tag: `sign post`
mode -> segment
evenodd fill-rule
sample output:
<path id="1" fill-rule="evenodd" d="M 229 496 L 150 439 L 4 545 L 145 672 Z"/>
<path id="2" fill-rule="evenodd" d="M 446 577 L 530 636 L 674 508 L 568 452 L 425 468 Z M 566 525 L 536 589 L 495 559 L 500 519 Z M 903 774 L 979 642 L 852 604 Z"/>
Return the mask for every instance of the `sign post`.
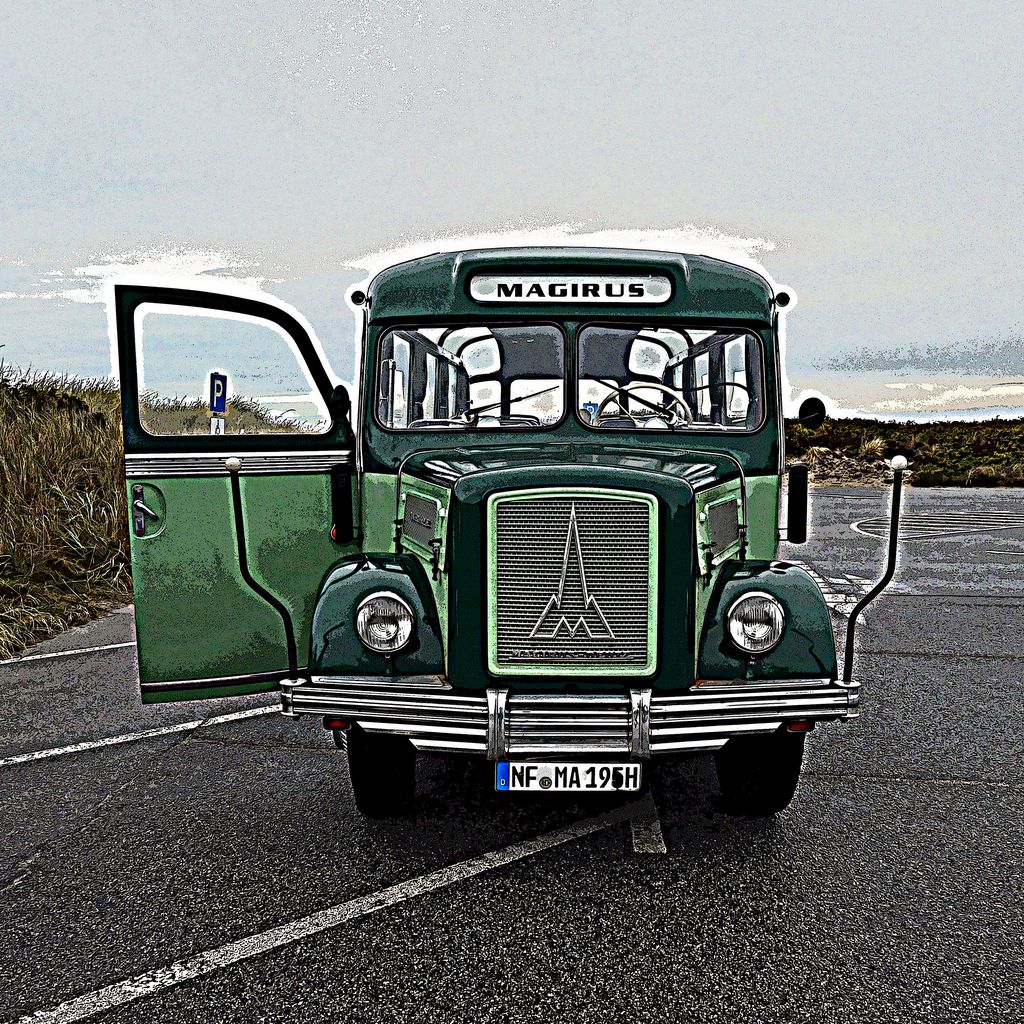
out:
<path id="1" fill-rule="evenodd" d="M 225 434 L 227 393 L 227 375 L 211 371 L 210 376 L 209 402 L 211 415 L 210 426 L 210 435 Z"/>

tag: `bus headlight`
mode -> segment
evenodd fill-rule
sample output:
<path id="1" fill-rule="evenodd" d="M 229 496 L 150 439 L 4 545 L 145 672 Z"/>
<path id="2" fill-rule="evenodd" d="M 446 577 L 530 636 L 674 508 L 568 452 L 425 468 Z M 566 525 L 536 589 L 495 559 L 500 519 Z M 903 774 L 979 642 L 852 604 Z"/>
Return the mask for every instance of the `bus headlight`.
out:
<path id="1" fill-rule="evenodd" d="M 762 654 L 774 648 L 781 639 L 785 623 L 785 614 L 779 601 L 768 593 L 753 592 L 742 595 L 730 607 L 727 613 L 726 622 L 730 638 L 741 651 L 748 654 Z"/>
<path id="2" fill-rule="evenodd" d="M 359 604 L 356 615 L 356 628 L 361 641 L 369 648 L 383 654 L 394 653 L 406 646 L 413 634 L 414 620 L 413 612 L 407 603 L 395 593 L 383 591 L 372 594 Z"/>

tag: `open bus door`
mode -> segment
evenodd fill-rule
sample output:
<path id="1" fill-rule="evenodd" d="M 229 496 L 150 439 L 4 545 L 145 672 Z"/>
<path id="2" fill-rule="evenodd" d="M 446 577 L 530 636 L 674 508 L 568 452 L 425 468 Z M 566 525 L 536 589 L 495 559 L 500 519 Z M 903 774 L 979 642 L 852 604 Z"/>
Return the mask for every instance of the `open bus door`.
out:
<path id="1" fill-rule="evenodd" d="M 333 382 L 310 329 L 284 304 L 213 292 L 163 287 L 117 285 L 113 298 L 120 366 L 131 555 L 141 690 L 144 703 L 246 694 L 273 688 L 280 678 L 293 677 L 305 667 L 313 607 L 321 580 L 334 562 L 354 549 L 354 442 L 347 391 Z"/>

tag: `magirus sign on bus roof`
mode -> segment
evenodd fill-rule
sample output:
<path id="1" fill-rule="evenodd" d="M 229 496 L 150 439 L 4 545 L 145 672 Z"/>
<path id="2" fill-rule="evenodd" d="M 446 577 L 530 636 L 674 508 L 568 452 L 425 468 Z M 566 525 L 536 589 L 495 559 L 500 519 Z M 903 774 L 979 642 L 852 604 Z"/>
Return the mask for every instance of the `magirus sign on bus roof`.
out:
<path id="1" fill-rule="evenodd" d="M 470 295 L 476 301 L 482 303 L 506 303 L 515 304 L 538 303 L 651 304 L 663 304 L 671 298 L 672 284 L 667 275 L 612 275 L 570 274 L 562 275 L 540 274 L 478 274 L 470 280 Z"/>

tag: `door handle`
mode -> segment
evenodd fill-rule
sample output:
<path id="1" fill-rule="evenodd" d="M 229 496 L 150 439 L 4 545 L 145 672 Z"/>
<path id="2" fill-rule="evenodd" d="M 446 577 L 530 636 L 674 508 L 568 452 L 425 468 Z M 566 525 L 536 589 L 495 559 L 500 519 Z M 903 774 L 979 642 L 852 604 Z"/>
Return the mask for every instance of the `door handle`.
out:
<path id="1" fill-rule="evenodd" d="M 133 528 L 136 536 L 141 537 L 146 536 L 147 517 L 155 521 L 159 521 L 160 515 L 146 505 L 143 499 L 143 487 L 135 484 L 132 489 L 133 502 L 132 509 Z"/>

